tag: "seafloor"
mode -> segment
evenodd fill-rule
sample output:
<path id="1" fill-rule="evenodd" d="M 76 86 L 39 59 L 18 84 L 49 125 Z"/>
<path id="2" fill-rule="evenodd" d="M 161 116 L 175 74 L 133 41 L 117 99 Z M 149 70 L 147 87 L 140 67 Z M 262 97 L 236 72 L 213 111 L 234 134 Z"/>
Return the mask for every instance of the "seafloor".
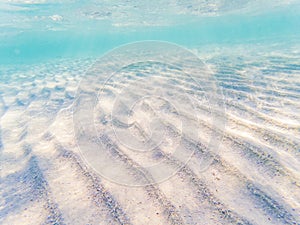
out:
<path id="1" fill-rule="evenodd" d="M 97 58 L 71 59 L 63 59 L 28 65 L 8 65 L 0 67 L 0 149 L 1 153 L 0 202 L 0 224 L 173 224 L 300 224 L 300 74 L 300 47 L 292 44 L 287 46 L 265 43 L 261 45 L 255 44 L 227 46 L 201 46 L 192 50 L 213 70 L 223 92 L 225 107 L 226 123 L 225 128 L 215 128 L 216 133 L 223 132 L 223 140 L 218 153 L 213 156 L 212 164 L 203 172 L 198 164 L 208 142 L 207 137 L 212 126 L 207 114 L 208 109 L 203 105 L 197 124 L 201 134 L 198 139 L 187 133 L 182 135 L 181 148 L 193 148 L 194 154 L 190 161 L 172 177 L 166 181 L 141 187 L 131 187 L 111 182 L 95 173 L 84 161 L 80 155 L 74 135 L 72 111 L 78 85 L 88 68 L 95 62 Z M 107 152 L 114 148 L 114 157 L 119 157 L 133 177 L 142 176 L 136 165 L 138 160 L 142 160 L 112 138 L 106 138 L 106 146 L 110 146 Z M 163 117 L 165 125 L 174 130 L 173 117 L 190 118 L 189 112 L 179 112 L 179 114 Z M 179 165 L 181 161 L 162 149 L 161 156 L 170 167 Z M 115 83 L 110 91 L 113 96 L 121 84 Z M 107 120 L 98 126 L 110 126 L 113 121 Z M 119 124 L 119 129 L 130 129 Z M 144 113 L 152 113 L 145 108 Z"/>

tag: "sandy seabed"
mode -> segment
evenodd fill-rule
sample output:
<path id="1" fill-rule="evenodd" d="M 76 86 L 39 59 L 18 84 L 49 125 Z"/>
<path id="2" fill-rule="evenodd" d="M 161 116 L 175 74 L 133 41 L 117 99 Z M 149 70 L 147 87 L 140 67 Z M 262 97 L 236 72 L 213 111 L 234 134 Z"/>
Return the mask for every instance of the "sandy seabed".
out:
<path id="1" fill-rule="evenodd" d="M 55 60 L 34 65 L 4 66 L 0 68 L 0 144 L 1 156 L 0 199 L 0 224 L 178 224 L 300 224 L 300 88 L 300 54 L 298 46 L 282 47 L 278 45 L 266 47 L 241 45 L 230 48 L 210 46 L 193 50 L 211 67 L 223 92 L 226 120 L 225 128 L 214 128 L 216 133 L 224 133 L 223 140 L 210 166 L 204 171 L 200 170 L 199 161 L 209 141 L 212 125 L 209 119 L 209 109 L 204 105 L 198 109 L 201 113 L 196 125 L 200 131 L 200 135 L 196 137 L 188 132 L 182 134 L 179 144 L 182 150 L 193 151 L 193 157 L 173 176 L 163 182 L 151 184 L 143 187 L 132 187 L 118 184 L 102 177 L 87 165 L 81 157 L 74 135 L 72 108 L 79 83 L 88 69 L 97 59 L 73 59 Z M 128 175 L 136 179 L 148 175 L 140 172 L 136 165 L 162 159 L 170 167 L 175 167 L 183 163 L 169 152 L 170 148 L 162 148 L 160 154 L 146 154 L 147 158 L 131 152 L 108 132 L 105 139 L 101 139 L 110 152 L 113 145 L 114 157 L 119 158 L 126 167 Z M 178 118 L 188 120 L 192 117 L 187 109 L 168 114 L 161 114 L 164 124 L 172 131 L 168 137 L 171 143 L 178 141 L 175 134 Z M 112 124 L 122 131 L 133 129 L 117 121 L 106 120 L 105 114 L 108 109 L 100 105 L 98 109 L 102 112 L 96 125 L 104 129 Z M 106 90 L 113 96 L 123 84 L 116 82 Z M 140 109 L 143 116 L 152 116 L 151 106 Z M 143 124 L 143 119 L 136 119 L 140 129 L 148 130 Z M 193 86 L 178 82 L 188 91 Z M 159 103 L 148 100 L 148 104 L 155 108 Z M 102 101 L 109 106 L 109 96 Z M 144 93 L 142 85 L 137 93 Z"/>

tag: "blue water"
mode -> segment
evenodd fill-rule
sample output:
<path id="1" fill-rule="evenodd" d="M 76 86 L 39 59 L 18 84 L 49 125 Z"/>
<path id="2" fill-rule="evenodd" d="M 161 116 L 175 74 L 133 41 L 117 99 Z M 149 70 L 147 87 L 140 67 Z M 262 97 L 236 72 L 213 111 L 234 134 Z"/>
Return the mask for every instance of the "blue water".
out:
<path id="1" fill-rule="evenodd" d="M 273 225 L 300 224 L 300 0 L 80 0 L 0 0 L 0 224 L 100 224 L 172 224 L 264 224 Z"/>
<path id="2" fill-rule="evenodd" d="M 105 1 L 89 1 L 82 3 L 74 1 L 60 2 L 55 1 L 27 3 L 20 1 L 9 3 L 0 3 L 0 63 L 7 64 L 36 62 L 53 58 L 72 57 L 99 56 L 111 48 L 130 42 L 145 40 L 162 40 L 176 43 L 188 47 L 202 46 L 208 44 L 221 44 L 246 43 L 294 42 L 300 40 L 300 1 L 295 1 L 283 3 L 275 2 L 238 1 L 236 4 L 229 1 L 216 1 L 209 4 L 201 1 L 189 2 L 179 1 L 159 3 L 155 2 L 149 3 L 131 1 L 110 3 Z M 161 8 L 155 6 L 161 4 Z"/>

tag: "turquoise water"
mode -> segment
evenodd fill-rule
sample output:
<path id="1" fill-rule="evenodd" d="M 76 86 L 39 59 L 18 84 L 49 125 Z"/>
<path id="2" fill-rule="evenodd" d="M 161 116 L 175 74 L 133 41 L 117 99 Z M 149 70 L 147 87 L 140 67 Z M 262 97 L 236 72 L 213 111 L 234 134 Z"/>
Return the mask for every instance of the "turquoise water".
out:
<path id="1" fill-rule="evenodd" d="M 90 0 L 86 1 L 66 0 L 0 0 L 0 224 L 114 224 L 220 224 L 295 225 L 300 223 L 300 1 L 259 0 L 166 0 L 143 1 L 139 0 Z"/>
<path id="2" fill-rule="evenodd" d="M 46 60 L 50 58 L 67 57 L 99 56 L 110 49 L 126 43 L 143 40 L 161 40 L 173 42 L 187 47 L 202 46 L 208 44 L 226 44 L 256 42 L 288 42 L 299 40 L 300 30 L 300 1 L 293 1 L 289 3 L 272 2 L 240 1 L 236 3 L 229 3 L 229 1 L 218 1 L 210 3 L 195 1 L 190 3 L 182 1 L 159 3 L 120 2 L 110 3 L 106 1 L 101 2 L 93 1 L 82 3 L 74 1 L 61 2 L 57 1 L 43 2 L 13 2 L 4 2 L 0 6 L 0 27 L 1 31 L 0 40 L 0 63 L 7 63 L 26 62 L 40 60 Z M 162 4 L 161 8 L 155 5 Z"/>

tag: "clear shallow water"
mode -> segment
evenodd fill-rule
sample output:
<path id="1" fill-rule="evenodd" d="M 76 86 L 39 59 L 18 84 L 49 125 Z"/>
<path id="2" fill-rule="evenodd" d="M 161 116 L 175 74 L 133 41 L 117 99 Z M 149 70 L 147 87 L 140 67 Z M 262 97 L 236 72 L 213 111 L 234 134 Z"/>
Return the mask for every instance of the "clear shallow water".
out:
<path id="1" fill-rule="evenodd" d="M 0 223 L 5 224 L 299 224 L 300 198 L 300 155 L 300 122 L 300 40 L 300 18 L 299 1 L 277 2 L 238 1 L 234 4 L 228 1 L 173 1 L 162 3 L 91 1 L 84 3 L 73 1 L 1 1 L 0 6 L 0 147 L 1 154 L 0 203 Z M 98 143 L 102 144 L 102 152 L 107 152 L 107 164 L 121 163 L 124 170 L 117 174 L 121 180 L 130 180 L 131 183 L 155 179 L 156 175 L 145 165 L 162 162 L 166 170 L 185 166 L 166 181 L 140 188 L 117 184 L 104 177 L 88 165 L 78 148 L 78 138 L 96 140 L 91 132 L 74 132 L 74 111 L 78 110 L 78 88 L 81 82 L 94 68 L 101 81 L 104 71 L 98 70 L 99 57 L 109 50 L 122 44 L 149 39 L 174 42 L 187 48 L 201 59 L 210 69 L 221 91 L 215 97 L 222 100 L 224 111 L 202 99 L 204 90 L 209 95 L 204 78 L 201 89 L 177 69 L 149 64 L 131 65 L 120 70 L 116 77 L 106 83 L 103 96 L 95 107 L 95 126 L 98 132 Z M 127 135 L 141 141 L 149 136 L 153 132 L 164 130 L 165 137 L 158 148 L 145 154 L 131 150 Z M 114 100 L 120 94 L 123 102 L 143 99 L 133 107 L 133 113 L 126 114 L 129 105 L 119 104 L 116 117 L 110 118 Z M 173 105 L 159 99 L 147 98 L 153 91 L 157 93 L 166 92 L 179 99 Z M 197 105 L 197 119 L 188 102 L 180 93 L 190 94 L 203 102 Z M 212 112 L 227 118 L 225 127 L 213 123 Z M 218 151 L 210 151 L 209 142 L 223 135 Z M 178 146 L 181 154 L 194 154 L 187 164 L 180 156 L 173 153 L 174 146 Z M 200 166 L 204 159 L 213 160 L 210 166 L 203 171 Z M 113 132 L 123 134 L 125 145 Z M 181 122 L 189 128 L 180 133 Z M 150 123 L 158 115 L 161 123 Z M 91 87 L 99 88 L 104 87 L 95 83 Z"/>
<path id="2" fill-rule="evenodd" d="M 132 2 L 118 2 L 110 3 L 110 1 L 91 1 L 84 3 L 74 1 L 58 2 L 60 1 L 42 2 L 3 1 L 0 6 L 0 27 L 1 31 L 0 38 L 0 53 L 1 63 L 13 63 L 27 61 L 32 61 L 57 57 L 88 56 L 92 55 L 99 56 L 110 49 L 129 42 L 144 40 L 162 40 L 174 42 L 189 47 L 218 43 L 229 43 L 256 41 L 270 41 L 288 42 L 299 37 L 300 1 L 275 2 L 267 1 L 263 3 L 256 1 L 239 1 L 235 3 L 228 1 L 214 1 L 210 3 L 203 1 L 194 1 L 190 2 L 180 1 L 167 1 L 163 4 L 158 2 L 142 3 L 138 1 Z M 161 8 L 156 6 L 161 4 Z"/>

